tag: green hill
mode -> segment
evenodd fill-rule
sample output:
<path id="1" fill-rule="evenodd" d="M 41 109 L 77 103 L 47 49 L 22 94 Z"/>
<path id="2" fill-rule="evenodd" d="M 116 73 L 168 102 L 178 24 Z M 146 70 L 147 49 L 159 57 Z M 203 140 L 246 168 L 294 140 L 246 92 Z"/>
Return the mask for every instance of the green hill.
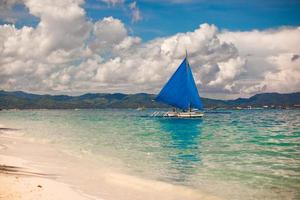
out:
<path id="1" fill-rule="evenodd" d="M 168 107 L 170 106 L 154 101 L 155 95 L 153 94 L 140 93 L 136 94 L 128 94 L 116 93 L 112 94 L 108 93 L 89 93 L 79 96 L 57 95 L 42 95 L 26 93 L 21 91 L 11 92 L 1 90 L 0 93 L 0 109 L 64 109 L 87 108 L 139 108 L 137 107 L 156 108 Z M 249 98 L 240 98 L 233 100 L 219 100 L 206 98 L 202 98 L 203 103 L 205 108 L 213 108 L 220 107 L 224 108 L 241 107 L 246 107 L 250 106 L 255 107 L 260 107 L 264 106 L 273 107 L 296 107 L 296 105 L 300 105 L 300 92 L 295 93 L 286 94 L 272 93 L 267 93 L 257 94 Z"/>

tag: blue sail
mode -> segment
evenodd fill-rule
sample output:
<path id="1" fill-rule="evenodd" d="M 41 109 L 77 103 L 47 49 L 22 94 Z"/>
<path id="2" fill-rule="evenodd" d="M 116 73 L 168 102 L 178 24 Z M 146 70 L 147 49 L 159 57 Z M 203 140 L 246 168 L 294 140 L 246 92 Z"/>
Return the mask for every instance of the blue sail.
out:
<path id="1" fill-rule="evenodd" d="M 191 69 L 188 62 L 187 58 L 185 58 L 176 71 L 165 85 L 158 95 L 155 100 L 163 102 L 170 105 L 184 110 L 188 110 L 190 108 L 204 109 L 194 80 Z"/>

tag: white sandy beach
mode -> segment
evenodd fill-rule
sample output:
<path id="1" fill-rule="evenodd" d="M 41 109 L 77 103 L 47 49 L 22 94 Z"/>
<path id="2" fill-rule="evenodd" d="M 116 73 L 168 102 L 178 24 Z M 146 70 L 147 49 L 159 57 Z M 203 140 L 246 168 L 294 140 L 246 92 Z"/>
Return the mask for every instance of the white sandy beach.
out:
<path id="1" fill-rule="evenodd" d="M 84 195 L 77 192 L 67 185 L 50 179 L 44 178 L 25 176 L 27 175 L 3 174 L 3 171 L 0 176 L 0 181 L 1 185 L 0 190 L 0 199 L 7 200 L 39 200 L 37 199 L 46 200 L 50 200 L 54 199 L 59 200 L 67 199 L 80 200 L 84 200 L 93 199 L 84 196 Z"/>
<path id="2" fill-rule="evenodd" d="M 29 200 L 33 199 L 46 200 L 73 199 L 71 200 L 100 199 L 107 199 L 111 200 L 120 199 L 137 199 L 164 199 L 168 200 L 191 199 L 216 200 L 220 198 L 181 186 L 177 186 L 162 182 L 135 177 L 110 168 L 95 168 L 92 160 L 81 160 L 80 156 L 76 157 L 55 148 L 51 144 L 43 143 L 22 137 L 19 130 L 7 130 L 2 128 L 0 135 L 0 186 L 0 199 L 11 200 Z"/>

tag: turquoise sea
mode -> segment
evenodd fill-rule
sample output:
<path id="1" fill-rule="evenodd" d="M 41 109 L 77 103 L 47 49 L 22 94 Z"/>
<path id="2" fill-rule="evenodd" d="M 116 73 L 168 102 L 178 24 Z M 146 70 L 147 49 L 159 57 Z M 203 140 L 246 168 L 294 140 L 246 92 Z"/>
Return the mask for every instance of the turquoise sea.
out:
<path id="1" fill-rule="evenodd" d="M 109 165 L 117 165 L 129 174 L 148 179 L 161 181 L 176 185 L 182 185 L 197 190 L 202 190 L 231 199 L 300 199 L 300 110 L 229 110 L 224 113 L 207 113 L 203 119 L 178 119 L 156 118 L 150 116 L 155 110 L 138 111 L 132 110 L 104 109 L 106 110 L 36 110 L 0 111 L 0 123 L 11 128 L 18 128 L 25 133 L 24 137 L 28 137 L 40 139 L 46 139 L 50 143 L 66 149 L 75 154 L 84 153 L 97 159 L 101 159 L 98 155 L 110 158 Z"/>

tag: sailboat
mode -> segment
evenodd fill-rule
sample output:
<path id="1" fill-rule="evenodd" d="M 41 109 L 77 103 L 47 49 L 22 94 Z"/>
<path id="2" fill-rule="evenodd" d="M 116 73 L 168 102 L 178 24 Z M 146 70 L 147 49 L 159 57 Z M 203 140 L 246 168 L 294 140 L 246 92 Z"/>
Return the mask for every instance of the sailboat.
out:
<path id="1" fill-rule="evenodd" d="M 189 65 L 187 53 L 184 59 L 175 72 L 164 86 L 160 92 L 157 96 L 155 100 L 161 102 L 165 103 L 174 107 L 173 111 L 170 111 L 163 114 L 164 117 L 187 118 L 199 118 L 204 116 L 203 112 L 200 111 L 203 110 L 203 105 L 199 95 L 198 90 L 195 83 L 190 65 Z M 180 111 L 176 110 L 180 108 Z"/>

